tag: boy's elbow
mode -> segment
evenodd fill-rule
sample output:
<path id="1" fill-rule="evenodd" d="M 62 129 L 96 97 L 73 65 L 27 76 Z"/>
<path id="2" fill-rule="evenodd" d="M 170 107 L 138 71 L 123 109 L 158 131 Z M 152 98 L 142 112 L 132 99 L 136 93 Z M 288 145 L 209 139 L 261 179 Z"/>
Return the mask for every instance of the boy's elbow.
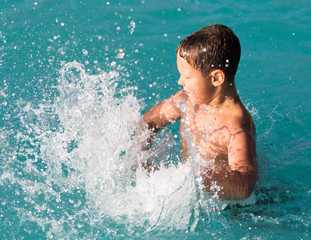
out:
<path id="1" fill-rule="evenodd" d="M 218 192 L 218 196 L 220 199 L 227 200 L 244 200 L 250 197 L 254 190 L 255 186 L 255 184 L 247 184 L 249 185 L 239 186 L 230 186 L 230 188 L 221 190 Z"/>
<path id="2" fill-rule="evenodd" d="M 234 171 L 214 175 L 212 179 L 205 178 L 205 180 L 203 183 L 205 186 L 207 191 L 209 191 L 211 184 L 210 180 L 214 180 L 220 189 L 217 194 L 220 199 L 227 200 L 241 200 L 249 198 L 254 191 L 257 180 L 257 171 L 244 172 Z"/>
<path id="3" fill-rule="evenodd" d="M 256 185 L 257 179 L 258 178 L 257 171 L 250 171 L 252 172 L 242 173 L 238 174 L 241 176 L 239 180 L 235 181 L 233 180 L 228 188 L 226 193 L 223 194 L 223 198 L 227 200 L 244 200 L 250 197 L 254 191 Z"/>

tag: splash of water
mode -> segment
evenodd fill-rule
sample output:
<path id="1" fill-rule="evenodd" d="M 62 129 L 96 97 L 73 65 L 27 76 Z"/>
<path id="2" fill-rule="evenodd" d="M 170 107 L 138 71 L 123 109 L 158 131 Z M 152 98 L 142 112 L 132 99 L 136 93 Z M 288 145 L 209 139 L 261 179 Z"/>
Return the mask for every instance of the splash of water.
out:
<path id="1" fill-rule="evenodd" d="M 172 151 L 174 140 L 170 134 L 165 134 L 151 151 L 142 151 L 135 138 L 134 132 L 141 118 L 141 102 L 135 97 L 133 88 L 119 88 L 121 80 L 117 71 L 95 75 L 87 74 L 81 65 L 75 61 L 64 65 L 60 71 L 57 88 L 59 95 L 53 100 L 34 107 L 29 103 L 21 103 L 18 115 L 22 130 L 15 137 L 17 144 L 6 164 L 0 179 L 3 187 L 7 180 L 11 185 L 11 191 L 15 191 L 16 199 L 11 205 L 19 217 L 21 227 L 33 224 L 49 237 L 63 236 L 65 232 L 69 236 L 88 234 L 98 235 L 103 234 L 118 235 L 118 229 L 124 228 L 126 232 L 134 232 L 139 229 L 144 232 L 172 229 L 186 230 L 195 227 L 198 217 L 198 208 L 195 179 L 190 164 L 176 165 L 167 163 L 176 157 Z M 138 162 L 146 161 L 150 158 L 160 159 L 160 170 L 150 174 L 140 167 L 135 173 L 131 168 Z"/>
<path id="2" fill-rule="evenodd" d="M 141 151 L 135 140 L 133 133 L 139 124 L 141 107 L 139 102 L 134 96 L 130 89 L 118 90 L 118 72 L 93 76 L 87 75 L 81 66 L 76 63 L 68 63 L 62 68 L 59 88 L 60 94 L 60 99 L 56 104 L 56 111 L 64 131 L 56 133 L 57 144 L 53 144 L 57 149 L 63 143 L 62 153 L 54 159 L 63 159 L 62 163 L 68 164 L 67 168 L 73 169 L 74 174 L 68 174 L 67 179 L 71 178 L 69 182 L 75 186 L 83 186 L 87 194 L 88 201 L 93 207 L 99 221 L 108 217 L 121 224 L 127 225 L 129 229 L 136 227 L 141 227 L 149 230 L 161 226 L 166 228 L 170 225 L 179 228 L 181 218 L 184 218 L 184 211 L 173 214 L 179 204 L 171 204 L 178 199 L 185 199 L 187 194 L 179 188 L 192 189 L 186 178 L 188 172 L 184 169 L 180 169 L 173 166 L 148 176 L 141 168 L 136 173 L 132 171 L 132 166 L 147 159 L 149 153 Z M 48 160 L 60 151 L 47 146 L 46 151 Z M 74 77 L 74 70 L 79 72 L 78 78 Z M 185 203 L 189 204 L 192 195 L 188 194 L 190 199 Z M 182 222 L 183 227 L 187 226 L 187 222 Z"/>

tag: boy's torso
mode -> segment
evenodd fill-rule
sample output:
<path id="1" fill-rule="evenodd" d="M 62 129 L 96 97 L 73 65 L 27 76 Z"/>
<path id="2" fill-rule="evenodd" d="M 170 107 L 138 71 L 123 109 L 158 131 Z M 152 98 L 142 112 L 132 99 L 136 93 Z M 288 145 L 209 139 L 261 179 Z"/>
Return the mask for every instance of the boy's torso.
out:
<path id="1" fill-rule="evenodd" d="M 243 128 L 242 131 L 251 131 L 251 118 L 241 103 L 228 100 L 220 106 L 209 105 L 201 106 L 194 105 L 185 100 L 181 112 L 180 134 L 181 134 L 183 149 L 183 156 L 187 158 L 191 148 L 205 160 L 200 165 L 208 165 L 211 163 L 215 164 L 215 170 L 228 170 L 228 144 L 232 135 L 235 131 L 240 131 L 242 130 L 231 126 L 233 122 L 238 120 L 234 118 L 246 118 L 242 120 L 246 123 L 244 130 Z"/>

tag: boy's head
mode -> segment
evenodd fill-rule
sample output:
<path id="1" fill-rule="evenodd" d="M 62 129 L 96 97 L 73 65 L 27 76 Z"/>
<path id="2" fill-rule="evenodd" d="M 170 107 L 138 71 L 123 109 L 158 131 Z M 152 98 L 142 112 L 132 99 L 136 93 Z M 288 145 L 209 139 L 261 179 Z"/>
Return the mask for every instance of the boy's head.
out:
<path id="1" fill-rule="evenodd" d="M 232 82 L 238 67 L 241 53 L 241 49 L 239 40 L 232 30 L 226 26 L 217 24 L 205 27 L 197 31 L 183 39 L 177 49 L 177 54 L 184 59 L 194 68 L 199 71 L 207 78 L 212 70 L 219 69 L 225 73 L 226 81 Z"/>

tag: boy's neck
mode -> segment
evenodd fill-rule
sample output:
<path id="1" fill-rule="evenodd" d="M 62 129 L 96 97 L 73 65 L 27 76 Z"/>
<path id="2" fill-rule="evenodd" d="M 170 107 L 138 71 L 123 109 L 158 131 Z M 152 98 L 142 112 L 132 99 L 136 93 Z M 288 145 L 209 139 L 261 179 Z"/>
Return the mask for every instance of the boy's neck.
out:
<path id="1" fill-rule="evenodd" d="M 235 86 L 234 82 L 226 84 L 224 84 L 217 89 L 213 99 L 207 103 L 206 103 L 202 105 L 207 105 L 217 107 L 221 107 L 225 102 L 230 101 L 230 100 L 235 102 L 240 101 L 240 99 Z"/>

